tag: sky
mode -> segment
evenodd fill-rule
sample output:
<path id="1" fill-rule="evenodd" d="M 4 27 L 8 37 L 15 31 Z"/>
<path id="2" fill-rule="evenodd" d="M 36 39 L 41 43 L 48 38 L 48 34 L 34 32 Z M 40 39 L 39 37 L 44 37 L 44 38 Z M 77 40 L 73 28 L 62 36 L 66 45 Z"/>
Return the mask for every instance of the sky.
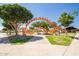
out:
<path id="1" fill-rule="evenodd" d="M 57 22 L 59 18 L 61 14 L 61 13 L 66 12 L 71 12 L 75 10 L 79 11 L 79 4 L 77 3 L 66 3 L 68 4 L 64 3 L 21 3 L 23 4 L 18 4 L 26 8 L 31 11 L 34 16 L 33 18 L 38 17 L 44 17 L 52 21 L 52 22 L 56 22 L 58 25 L 59 23 L 57 23 Z M 79 28 L 79 16 L 76 16 L 76 17 L 73 24 L 70 25 L 78 28 Z M 4 27 L 1 25 L 2 21 L 0 21 L 0 29 Z M 0 5 L 2 5 L 1 3 Z"/>

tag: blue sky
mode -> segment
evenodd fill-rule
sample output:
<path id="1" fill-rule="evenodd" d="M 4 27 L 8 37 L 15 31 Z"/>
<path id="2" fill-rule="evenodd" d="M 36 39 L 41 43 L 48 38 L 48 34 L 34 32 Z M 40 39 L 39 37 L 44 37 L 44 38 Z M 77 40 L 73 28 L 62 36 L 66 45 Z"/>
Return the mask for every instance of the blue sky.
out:
<path id="1" fill-rule="evenodd" d="M 58 4 L 54 3 L 24 3 L 20 4 L 20 5 L 25 7 L 31 11 L 34 16 L 34 18 L 37 17 L 43 17 L 47 18 L 52 21 L 57 23 L 58 20 L 62 12 L 68 12 L 72 11 L 77 10 L 79 11 L 79 4 L 75 3 L 77 4 L 73 3 L 68 4 L 64 3 L 58 3 L 60 4 L 56 3 Z M 75 19 L 74 23 L 72 24 L 71 25 L 71 26 L 75 26 L 75 27 L 79 28 L 79 17 L 78 15 Z M 0 20 L 0 28 L 2 28 L 1 22 L 2 23 Z M 0 5 L 2 5 L 1 3 Z"/>

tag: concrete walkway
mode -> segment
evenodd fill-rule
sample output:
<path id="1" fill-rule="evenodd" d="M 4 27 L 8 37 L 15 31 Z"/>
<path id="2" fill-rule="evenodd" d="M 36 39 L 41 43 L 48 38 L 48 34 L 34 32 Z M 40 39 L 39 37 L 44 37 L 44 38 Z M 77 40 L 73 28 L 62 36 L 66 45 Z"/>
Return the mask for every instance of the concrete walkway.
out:
<path id="1" fill-rule="evenodd" d="M 70 46 L 68 48 L 64 55 L 67 56 L 79 56 L 79 32 L 75 37 L 75 38 L 72 42 Z"/>
<path id="2" fill-rule="evenodd" d="M 65 46 L 51 45 L 45 37 L 41 35 L 36 35 L 38 36 L 33 37 L 30 42 L 26 43 L 23 45 L 16 45 L 4 44 L 0 44 L 0 55 L 4 55 L 8 56 L 6 55 L 13 56 L 25 56 L 23 55 L 30 56 L 53 56 L 51 55 L 55 56 L 53 55 L 59 56 L 57 55 L 62 55 L 65 50 L 67 47 Z M 37 40 L 38 39 L 40 40 Z"/>
<path id="3" fill-rule="evenodd" d="M 56 45 L 52 45 L 48 42 L 47 38 L 42 35 L 38 35 L 34 37 L 33 37 L 30 42 L 28 42 L 22 45 L 18 45 L 4 44 L 0 44 L 0 55 L 9 56 L 57 56 L 70 55 L 79 55 L 79 41 L 78 40 L 74 40 L 70 46 L 62 46 Z M 1 35 L 1 34 L 0 33 L 0 35 Z M 77 36 L 78 36 L 78 35 L 77 34 Z M 40 40 L 37 40 L 38 39 Z"/>

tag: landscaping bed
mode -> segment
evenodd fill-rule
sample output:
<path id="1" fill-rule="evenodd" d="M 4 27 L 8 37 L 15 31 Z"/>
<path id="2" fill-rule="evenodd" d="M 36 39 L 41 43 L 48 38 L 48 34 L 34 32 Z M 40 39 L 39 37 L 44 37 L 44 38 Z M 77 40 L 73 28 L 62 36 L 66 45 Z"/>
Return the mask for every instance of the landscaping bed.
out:
<path id="1" fill-rule="evenodd" d="M 72 40 L 72 38 L 68 36 L 62 35 L 58 36 L 47 36 L 48 41 L 52 44 L 57 45 L 69 46 L 71 44 Z"/>
<path id="2" fill-rule="evenodd" d="M 33 36 L 21 36 L 17 35 L 19 36 L 13 36 L 9 37 L 9 41 L 11 44 L 15 44 L 15 45 L 19 44 L 23 44 L 29 41 Z"/>

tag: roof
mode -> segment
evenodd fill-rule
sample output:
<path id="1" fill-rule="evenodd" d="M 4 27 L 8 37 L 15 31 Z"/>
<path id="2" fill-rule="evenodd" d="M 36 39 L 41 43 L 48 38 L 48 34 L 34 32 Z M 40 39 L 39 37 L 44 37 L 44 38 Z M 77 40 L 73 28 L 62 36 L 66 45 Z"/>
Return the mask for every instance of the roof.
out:
<path id="1" fill-rule="evenodd" d="M 67 27 L 66 30 L 77 30 L 77 28 L 73 27 Z"/>

